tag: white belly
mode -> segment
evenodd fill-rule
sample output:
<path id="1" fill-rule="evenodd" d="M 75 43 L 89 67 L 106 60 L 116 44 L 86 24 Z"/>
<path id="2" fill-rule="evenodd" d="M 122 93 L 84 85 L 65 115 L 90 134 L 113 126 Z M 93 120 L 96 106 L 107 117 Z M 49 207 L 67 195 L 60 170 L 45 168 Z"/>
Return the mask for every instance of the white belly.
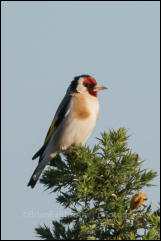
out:
<path id="1" fill-rule="evenodd" d="M 91 97 L 86 100 L 88 108 L 90 112 L 90 116 L 88 118 L 84 119 L 73 118 L 73 115 L 70 113 L 68 117 L 66 119 L 57 133 L 55 133 L 55 135 L 53 139 L 53 145 L 56 145 L 58 149 L 65 149 L 72 144 L 78 144 L 76 145 L 82 144 L 85 142 L 91 133 L 96 124 L 97 119 L 98 115 L 99 108 L 98 101 L 96 97 Z"/>
<path id="2" fill-rule="evenodd" d="M 66 150 L 67 148 L 73 144 L 79 145 L 84 144 L 84 143 L 87 139 L 95 126 L 97 118 L 96 116 L 92 116 L 88 119 L 83 121 L 73 120 L 71 122 L 69 117 L 66 123 L 65 121 L 61 129 L 57 130 L 51 139 L 44 153 L 43 154 L 43 159 L 47 161 L 47 162 L 51 160 L 58 152 Z"/>
<path id="3" fill-rule="evenodd" d="M 72 120 L 72 122 L 67 126 L 69 127 L 64 129 L 64 133 L 62 137 L 62 141 L 61 141 L 63 146 L 70 145 L 74 143 L 78 145 L 81 144 L 83 144 L 87 139 L 91 133 L 94 127 L 95 127 L 96 122 L 96 118 L 92 117 L 85 120 L 76 120 L 78 119 Z"/>

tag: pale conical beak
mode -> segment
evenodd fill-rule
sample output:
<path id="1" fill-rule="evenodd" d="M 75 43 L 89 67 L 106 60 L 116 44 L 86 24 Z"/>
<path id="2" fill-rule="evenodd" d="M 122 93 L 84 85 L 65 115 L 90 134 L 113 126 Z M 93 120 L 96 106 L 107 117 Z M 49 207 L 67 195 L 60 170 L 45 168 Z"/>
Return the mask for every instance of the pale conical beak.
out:
<path id="1" fill-rule="evenodd" d="M 100 85 L 97 84 L 94 88 L 93 90 L 96 92 L 102 90 L 107 89 L 107 87 Z"/>

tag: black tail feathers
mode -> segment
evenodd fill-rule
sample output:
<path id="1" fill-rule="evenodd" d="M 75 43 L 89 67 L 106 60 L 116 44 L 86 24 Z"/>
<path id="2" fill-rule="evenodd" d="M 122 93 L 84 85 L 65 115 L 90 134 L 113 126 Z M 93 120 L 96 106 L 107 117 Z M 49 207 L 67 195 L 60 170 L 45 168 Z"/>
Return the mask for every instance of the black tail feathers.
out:
<path id="1" fill-rule="evenodd" d="M 40 169 L 39 166 L 35 169 L 35 170 L 32 176 L 31 177 L 29 182 L 27 186 L 31 186 L 31 188 L 34 188 L 39 178 L 39 177 L 41 174 L 44 168 Z"/>

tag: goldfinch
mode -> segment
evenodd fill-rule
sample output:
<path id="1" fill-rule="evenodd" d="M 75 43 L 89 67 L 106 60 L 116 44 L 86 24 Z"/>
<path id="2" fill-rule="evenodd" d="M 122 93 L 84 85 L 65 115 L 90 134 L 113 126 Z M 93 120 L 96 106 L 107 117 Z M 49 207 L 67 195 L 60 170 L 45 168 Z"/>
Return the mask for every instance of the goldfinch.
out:
<path id="1" fill-rule="evenodd" d="M 74 78 L 69 87 L 64 97 L 57 110 L 51 125 L 49 129 L 43 145 L 39 151 L 33 156 L 33 160 L 39 157 L 39 162 L 28 184 L 28 186 L 34 187 L 38 179 L 46 165 L 50 160 L 56 156 L 59 152 L 64 151 L 72 144 L 81 145 L 86 141 L 95 126 L 98 115 L 99 109 L 99 105 L 97 95 L 98 91 L 103 90 L 108 88 L 97 84 L 96 80 L 92 76 L 86 75 L 81 75 Z"/>

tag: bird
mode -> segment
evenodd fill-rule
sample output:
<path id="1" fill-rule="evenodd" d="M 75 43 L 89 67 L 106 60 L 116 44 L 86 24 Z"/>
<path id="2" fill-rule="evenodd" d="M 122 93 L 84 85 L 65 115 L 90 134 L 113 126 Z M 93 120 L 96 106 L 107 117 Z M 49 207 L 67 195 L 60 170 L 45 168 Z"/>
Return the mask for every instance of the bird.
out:
<path id="1" fill-rule="evenodd" d="M 63 99 L 58 107 L 50 127 L 47 133 L 43 146 L 35 154 L 32 158 L 33 160 L 39 157 L 39 161 L 37 166 L 32 175 L 28 183 L 31 188 L 34 188 L 41 174 L 48 162 L 50 162 L 55 156 L 61 152 L 66 151 L 72 144 L 79 145 L 83 145 L 86 141 L 95 127 L 98 116 L 99 108 L 98 95 L 98 91 L 103 90 L 108 88 L 99 84 L 98 86 L 96 79 L 90 75 L 85 74 L 74 77 L 69 86 Z"/>
<path id="2" fill-rule="evenodd" d="M 132 210 L 136 210 L 137 209 L 142 205 L 143 205 L 143 204 L 147 199 L 147 195 L 143 192 L 139 192 L 137 193 L 132 197 L 130 205 L 130 209 Z"/>

